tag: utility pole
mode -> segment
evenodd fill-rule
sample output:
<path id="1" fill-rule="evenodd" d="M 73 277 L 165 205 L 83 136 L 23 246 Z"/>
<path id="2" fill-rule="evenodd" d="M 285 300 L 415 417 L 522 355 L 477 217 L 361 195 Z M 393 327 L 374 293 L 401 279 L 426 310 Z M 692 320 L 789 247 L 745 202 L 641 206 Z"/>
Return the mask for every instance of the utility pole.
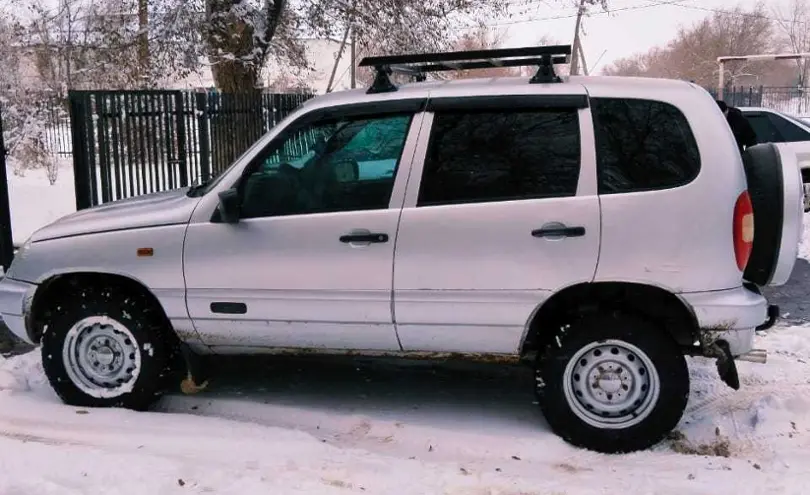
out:
<path id="1" fill-rule="evenodd" d="M 330 93 L 333 89 L 333 85 L 335 77 L 339 62 L 342 57 L 349 33 L 350 29 L 350 25 L 347 25 L 344 31 L 343 37 L 339 47 L 327 86 L 326 93 Z"/>
<path id="2" fill-rule="evenodd" d="M 579 5 L 575 25 L 575 31 L 571 57 L 570 74 L 573 75 L 578 75 L 579 69 L 579 60 L 581 49 L 580 35 L 582 18 L 585 12 L 585 0 L 579 0 Z"/>
<path id="3" fill-rule="evenodd" d="M 585 57 L 584 53 L 584 49 L 582 47 L 582 43 L 580 40 L 579 47 L 580 45 L 579 53 L 580 57 L 579 58 L 580 62 L 582 65 L 582 70 L 584 75 L 587 76 L 589 75 L 589 70 Z"/>

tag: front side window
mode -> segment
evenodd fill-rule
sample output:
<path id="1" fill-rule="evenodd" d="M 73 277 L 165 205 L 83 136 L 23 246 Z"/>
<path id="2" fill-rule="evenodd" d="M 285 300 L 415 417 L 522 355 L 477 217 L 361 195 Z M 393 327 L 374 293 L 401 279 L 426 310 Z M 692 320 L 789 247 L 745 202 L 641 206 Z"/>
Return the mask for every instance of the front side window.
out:
<path id="1" fill-rule="evenodd" d="M 380 117 L 364 117 L 355 119 L 322 121 L 292 129 L 275 139 L 250 167 L 251 172 L 240 186 L 242 197 L 241 218 L 251 218 L 361 210 L 384 209 L 388 207 L 398 166 L 411 120 L 411 115 L 388 115 Z"/>
<path id="2" fill-rule="evenodd" d="M 618 98 L 591 98 L 591 105 L 595 134 L 598 172 L 598 188 L 600 195 L 671 188 L 687 184 L 697 176 L 700 169 L 700 159 L 698 147 L 686 117 L 674 106 L 663 102 L 640 99 Z"/>
<path id="3" fill-rule="evenodd" d="M 580 166 L 580 138 L 577 110 L 493 111 L 467 111 L 439 112 L 434 117 L 429 147 L 426 155 L 417 206 L 500 201 L 570 196 L 576 195 Z"/>

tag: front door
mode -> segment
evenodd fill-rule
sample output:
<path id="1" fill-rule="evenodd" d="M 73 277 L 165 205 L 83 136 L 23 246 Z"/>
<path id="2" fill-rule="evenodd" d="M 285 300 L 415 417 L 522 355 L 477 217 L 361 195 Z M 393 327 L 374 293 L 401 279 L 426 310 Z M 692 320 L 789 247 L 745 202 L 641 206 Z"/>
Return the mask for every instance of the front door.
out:
<path id="1" fill-rule="evenodd" d="M 585 95 L 543 95 L 500 98 L 481 99 L 480 108 L 474 98 L 452 99 L 431 98 L 432 113 L 427 114 L 419 148 L 425 159 L 415 161 L 402 214 L 396 250 L 394 284 L 394 310 L 398 333 L 404 350 L 516 354 L 532 314 L 549 295 L 570 285 L 592 281 L 596 270 L 600 235 L 599 199 L 596 192 L 592 126 Z"/>
<path id="2" fill-rule="evenodd" d="M 392 321 L 391 300 L 394 245 L 410 158 L 404 151 L 417 136 L 409 137 L 413 114 L 404 112 L 379 114 L 379 107 L 375 114 L 346 117 L 303 115 L 304 123 L 294 123 L 277 137 L 249 164 L 236 186 L 241 200 L 240 222 L 233 224 L 219 222 L 215 213 L 211 221 L 191 222 L 185 244 L 185 271 L 188 310 L 202 341 L 222 351 L 259 347 L 400 350 Z"/>

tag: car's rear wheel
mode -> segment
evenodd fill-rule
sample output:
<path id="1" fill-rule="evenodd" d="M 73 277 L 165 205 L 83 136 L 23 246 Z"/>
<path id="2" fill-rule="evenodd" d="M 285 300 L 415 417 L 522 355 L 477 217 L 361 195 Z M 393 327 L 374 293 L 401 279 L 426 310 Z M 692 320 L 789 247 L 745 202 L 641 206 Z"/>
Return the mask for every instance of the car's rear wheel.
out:
<path id="1" fill-rule="evenodd" d="M 42 339 L 42 353 L 43 367 L 53 389 L 66 404 L 89 407 L 122 407 L 141 410 L 147 408 L 164 392 L 170 370 L 170 356 L 166 336 L 167 328 L 160 312 L 148 297 L 110 288 L 96 288 L 90 287 L 70 296 L 56 304 L 48 317 Z"/>
<path id="2" fill-rule="evenodd" d="M 678 423 L 686 406 L 689 392 L 689 376 L 685 359 L 676 342 L 655 324 L 629 316 L 607 315 L 601 318 L 585 320 L 572 325 L 560 336 L 559 345 L 552 344 L 538 364 L 543 386 L 541 407 L 552 429 L 565 440 L 574 445 L 596 451 L 608 453 L 628 452 L 647 448 L 663 439 Z"/>

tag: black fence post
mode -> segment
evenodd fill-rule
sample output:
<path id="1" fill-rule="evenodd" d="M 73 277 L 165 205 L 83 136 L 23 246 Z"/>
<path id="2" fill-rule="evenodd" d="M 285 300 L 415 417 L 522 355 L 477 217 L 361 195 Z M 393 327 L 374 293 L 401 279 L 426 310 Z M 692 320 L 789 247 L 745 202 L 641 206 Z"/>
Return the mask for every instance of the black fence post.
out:
<path id="1" fill-rule="evenodd" d="M 9 269 L 14 253 L 13 241 L 10 214 L 10 205 L 5 158 L 7 151 L 5 147 L 3 138 L 2 109 L 0 106 L 0 266 L 2 266 L 4 272 Z"/>
<path id="2" fill-rule="evenodd" d="M 174 96 L 176 123 L 176 140 L 178 148 L 178 155 L 177 160 L 179 167 L 179 182 L 178 187 L 185 187 L 190 185 L 189 177 L 187 149 L 186 142 L 186 133 L 184 113 L 184 104 L 183 93 L 178 91 Z"/>
<path id="3" fill-rule="evenodd" d="M 204 92 L 196 92 L 195 97 L 196 114 L 198 125 L 198 131 L 199 153 L 201 181 L 208 180 L 211 176 L 211 161 L 209 139 L 209 118 L 207 100 L 207 94 Z"/>
<path id="4" fill-rule="evenodd" d="M 76 206 L 77 210 L 89 208 L 94 204 L 91 185 L 93 181 L 88 158 L 88 153 L 94 150 L 88 150 L 88 135 L 86 123 L 88 119 L 85 99 L 82 93 L 70 91 L 68 95 L 71 130 L 74 173 L 74 182 Z"/>

